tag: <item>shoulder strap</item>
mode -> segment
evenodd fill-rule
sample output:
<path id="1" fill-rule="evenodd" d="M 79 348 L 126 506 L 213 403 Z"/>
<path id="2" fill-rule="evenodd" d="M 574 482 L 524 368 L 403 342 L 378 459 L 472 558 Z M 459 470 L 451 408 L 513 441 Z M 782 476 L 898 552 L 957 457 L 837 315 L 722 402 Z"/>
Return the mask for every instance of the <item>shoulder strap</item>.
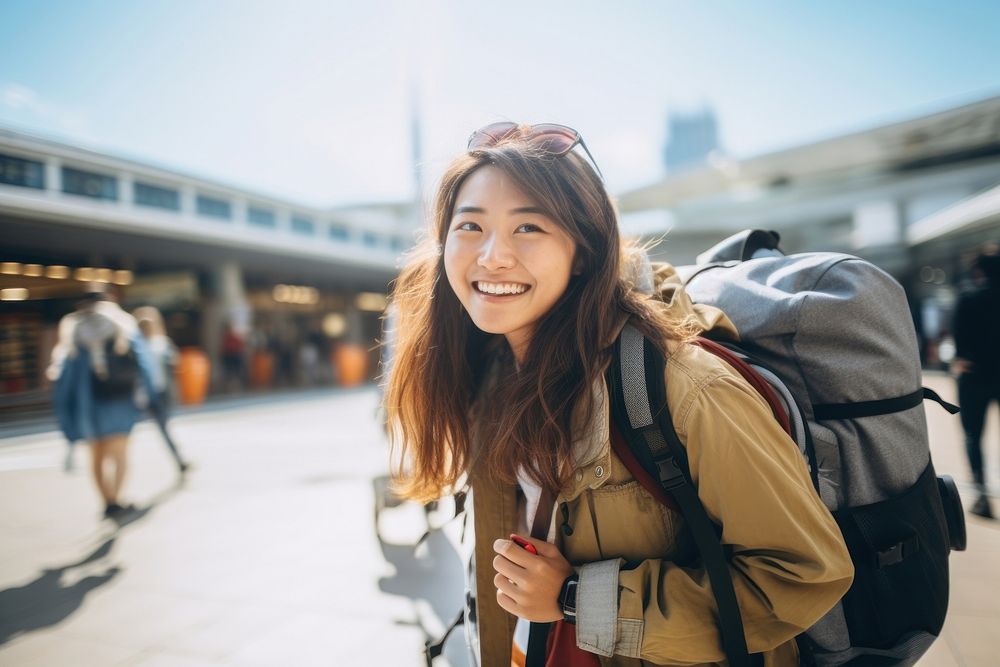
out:
<path id="1" fill-rule="evenodd" d="M 627 325 L 617 341 L 609 379 L 613 400 L 612 414 L 636 458 L 676 501 L 686 519 L 702 558 L 718 608 L 721 640 L 729 664 L 733 667 L 748 667 L 764 664 L 760 654 L 750 655 L 747 648 L 743 625 L 726 555 L 715 526 L 708 516 L 691 479 L 685 449 L 675 432 L 667 403 L 664 375 L 665 361 L 659 351 L 634 327 Z"/>
<path id="2" fill-rule="evenodd" d="M 792 431 L 788 416 L 781 407 L 781 400 L 768 382 L 763 378 L 746 362 L 723 345 L 705 338 L 698 338 L 693 343 L 720 358 L 732 367 L 761 395 L 768 404 L 776 420 L 785 432 L 792 436 Z"/>

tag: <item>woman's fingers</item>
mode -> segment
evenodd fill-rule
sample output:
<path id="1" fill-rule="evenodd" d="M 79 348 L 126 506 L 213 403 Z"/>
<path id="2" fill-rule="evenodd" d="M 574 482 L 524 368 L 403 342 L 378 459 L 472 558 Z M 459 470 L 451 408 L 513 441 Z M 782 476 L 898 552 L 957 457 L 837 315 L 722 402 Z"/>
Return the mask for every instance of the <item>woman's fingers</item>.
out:
<path id="1" fill-rule="evenodd" d="M 494 576 L 494 584 L 498 591 L 502 592 L 513 599 L 518 600 L 519 592 L 516 583 L 500 574 Z"/>
<path id="2" fill-rule="evenodd" d="M 525 574 L 525 569 L 506 559 L 505 557 L 499 555 L 494 558 L 493 566 L 496 571 L 506 577 L 518 581 L 522 581 Z"/>
<path id="3" fill-rule="evenodd" d="M 557 600 L 559 590 L 566 576 L 572 573 L 572 568 L 555 545 L 540 540 L 525 538 L 538 553 L 533 553 L 511 540 L 498 539 L 494 543 L 495 556 L 493 566 L 497 573 L 494 578 L 498 603 L 504 610 L 517 616 L 531 621 L 548 622 L 562 618 L 562 613 Z"/>
<path id="4" fill-rule="evenodd" d="M 526 567 L 530 561 L 535 555 L 530 553 L 520 546 L 508 539 L 497 539 L 494 543 L 494 551 L 508 560 L 522 567 Z"/>
<path id="5" fill-rule="evenodd" d="M 499 606 L 507 612 L 517 616 L 521 615 L 521 610 L 517 602 L 508 595 L 499 589 L 498 588 L 496 595 Z"/>

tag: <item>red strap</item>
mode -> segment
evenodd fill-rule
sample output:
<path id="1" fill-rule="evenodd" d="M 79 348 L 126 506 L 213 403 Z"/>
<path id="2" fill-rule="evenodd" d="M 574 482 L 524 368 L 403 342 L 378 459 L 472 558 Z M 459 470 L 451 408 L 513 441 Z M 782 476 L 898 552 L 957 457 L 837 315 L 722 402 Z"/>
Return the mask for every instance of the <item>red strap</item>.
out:
<path id="1" fill-rule="evenodd" d="M 707 339 L 699 338 L 694 342 L 707 351 L 722 359 L 735 369 L 767 402 L 775 418 L 786 433 L 792 435 L 790 424 L 779 397 L 769 383 L 756 371 L 744 361 L 725 347 Z M 681 511 L 672 497 L 666 493 L 658 481 L 653 478 L 638 461 L 612 418 L 610 425 L 611 444 L 614 452 L 633 476 L 657 501 L 675 511 Z"/>
<path id="2" fill-rule="evenodd" d="M 638 461 L 612 418 L 610 428 L 612 449 L 636 480 L 659 502 L 675 511 L 680 512 L 679 508 L 672 496 L 668 495 L 659 482 L 652 477 Z"/>
<path id="3" fill-rule="evenodd" d="M 783 408 L 781 400 L 775 391 L 765 379 L 742 359 L 724 346 L 704 338 L 698 338 L 694 343 L 725 361 L 731 366 L 763 397 L 770 407 L 776 420 L 785 432 L 794 438 L 788 418 Z"/>

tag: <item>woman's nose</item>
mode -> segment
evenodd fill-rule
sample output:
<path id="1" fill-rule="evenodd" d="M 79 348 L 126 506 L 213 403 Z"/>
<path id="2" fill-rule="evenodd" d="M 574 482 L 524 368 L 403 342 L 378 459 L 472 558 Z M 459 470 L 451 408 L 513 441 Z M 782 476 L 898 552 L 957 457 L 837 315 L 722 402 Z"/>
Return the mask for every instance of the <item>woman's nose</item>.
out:
<path id="1" fill-rule="evenodd" d="M 478 259 L 478 264 L 484 268 L 491 271 L 513 267 L 516 261 L 513 250 L 508 243 L 497 234 L 492 234 L 485 239 Z"/>

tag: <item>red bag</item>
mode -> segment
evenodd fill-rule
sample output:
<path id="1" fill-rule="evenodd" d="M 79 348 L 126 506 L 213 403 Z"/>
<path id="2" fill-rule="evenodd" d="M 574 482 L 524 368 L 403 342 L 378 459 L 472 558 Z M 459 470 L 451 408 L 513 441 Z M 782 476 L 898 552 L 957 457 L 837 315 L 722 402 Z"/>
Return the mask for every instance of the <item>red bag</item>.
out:
<path id="1" fill-rule="evenodd" d="M 597 655 L 579 648 L 576 643 L 575 625 L 561 621 L 552 624 L 547 640 L 545 667 L 600 667 L 600 662 Z"/>

